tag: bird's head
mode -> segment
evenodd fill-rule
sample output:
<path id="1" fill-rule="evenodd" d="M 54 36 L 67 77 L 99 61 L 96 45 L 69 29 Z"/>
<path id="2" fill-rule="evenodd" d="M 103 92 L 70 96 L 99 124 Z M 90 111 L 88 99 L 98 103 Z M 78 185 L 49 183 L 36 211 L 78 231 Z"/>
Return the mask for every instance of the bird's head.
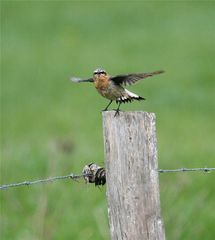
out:
<path id="1" fill-rule="evenodd" d="M 105 70 L 104 69 L 98 68 L 99 69 L 94 70 L 93 75 L 96 76 L 105 75 L 106 77 L 107 74 Z"/>

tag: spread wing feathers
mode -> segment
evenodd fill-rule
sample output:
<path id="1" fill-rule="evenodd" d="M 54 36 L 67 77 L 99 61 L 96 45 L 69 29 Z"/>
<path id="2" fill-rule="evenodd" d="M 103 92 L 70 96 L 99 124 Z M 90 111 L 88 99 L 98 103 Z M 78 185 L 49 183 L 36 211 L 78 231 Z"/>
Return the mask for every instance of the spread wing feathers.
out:
<path id="1" fill-rule="evenodd" d="M 91 78 L 82 80 L 81 78 L 75 77 L 71 77 L 70 80 L 76 83 L 85 82 L 93 82 L 93 79 Z"/>
<path id="2" fill-rule="evenodd" d="M 120 84 L 127 85 L 131 85 L 138 81 L 139 80 L 149 77 L 159 74 L 163 73 L 165 71 L 160 70 L 158 71 L 147 73 L 142 73 L 122 75 L 118 75 L 114 77 L 111 77 L 111 80 L 115 82 L 118 85 L 122 85 Z"/>

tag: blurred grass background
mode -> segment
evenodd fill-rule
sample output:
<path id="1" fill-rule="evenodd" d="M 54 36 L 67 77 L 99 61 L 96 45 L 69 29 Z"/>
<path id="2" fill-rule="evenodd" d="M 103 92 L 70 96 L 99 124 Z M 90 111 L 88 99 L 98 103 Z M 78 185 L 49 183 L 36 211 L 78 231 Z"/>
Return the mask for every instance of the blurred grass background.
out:
<path id="1" fill-rule="evenodd" d="M 108 101 L 99 96 L 90 84 L 73 84 L 67 79 L 72 75 L 89 78 L 96 67 L 103 67 L 112 75 L 123 73 L 149 71 L 165 69 L 165 74 L 143 81 L 129 88 L 140 95 L 146 97 L 147 101 L 123 105 L 123 110 L 139 110 L 155 112 L 157 117 L 157 132 L 160 168 L 201 167 L 214 167 L 214 136 L 215 104 L 214 100 L 215 72 L 214 65 L 215 47 L 214 14 L 215 2 L 111 2 L 28 1 L 1 1 L 1 184 L 9 183 L 81 172 L 83 166 L 92 161 L 103 165 L 103 143 L 101 115 L 100 110 L 104 108 Z M 82 182 L 62 181 L 51 184 L 12 189 L 1 192 L 1 239 L 64 239 L 89 240 L 110 239 L 108 225 L 105 187 L 100 190 Z M 160 175 L 160 179 L 162 214 L 164 219 L 167 239 L 214 239 L 215 231 L 214 203 L 215 196 L 214 187 L 215 173 L 178 173 Z"/>

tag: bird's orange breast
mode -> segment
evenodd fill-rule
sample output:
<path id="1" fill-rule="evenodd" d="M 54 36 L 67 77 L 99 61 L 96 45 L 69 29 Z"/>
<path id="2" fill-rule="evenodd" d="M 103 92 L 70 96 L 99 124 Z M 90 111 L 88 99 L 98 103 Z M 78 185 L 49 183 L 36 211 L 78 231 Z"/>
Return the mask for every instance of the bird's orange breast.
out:
<path id="1" fill-rule="evenodd" d="M 98 91 L 102 91 L 106 90 L 109 86 L 109 80 L 108 76 L 97 76 L 96 78 L 95 76 L 94 83 L 95 87 Z"/>

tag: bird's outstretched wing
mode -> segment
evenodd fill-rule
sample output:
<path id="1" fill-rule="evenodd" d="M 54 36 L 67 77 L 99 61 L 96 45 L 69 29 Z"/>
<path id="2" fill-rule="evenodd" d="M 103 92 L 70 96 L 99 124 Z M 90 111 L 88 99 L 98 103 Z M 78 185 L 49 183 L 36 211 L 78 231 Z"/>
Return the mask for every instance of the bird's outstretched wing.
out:
<path id="1" fill-rule="evenodd" d="M 165 71 L 160 70 L 158 71 L 147 73 L 138 73 L 122 75 L 118 75 L 114 77 L 111 77 L 111 80 L 118 85 L 122 85 L 120 84 L 127 85 L 131 85 L 138 81 L 139 80 L 149 77 L 159 74 L 163 73 Z"/>
<path id="2" fill-rule="evenodd" d="M 76 83 L 85 82 L 93 82 L 93 79 L 91 78 L 87 79 L 83 79 L 83 81 L 81 78 L 75 77 L 70 77 L 70 79 L 71 81 Z"/>

